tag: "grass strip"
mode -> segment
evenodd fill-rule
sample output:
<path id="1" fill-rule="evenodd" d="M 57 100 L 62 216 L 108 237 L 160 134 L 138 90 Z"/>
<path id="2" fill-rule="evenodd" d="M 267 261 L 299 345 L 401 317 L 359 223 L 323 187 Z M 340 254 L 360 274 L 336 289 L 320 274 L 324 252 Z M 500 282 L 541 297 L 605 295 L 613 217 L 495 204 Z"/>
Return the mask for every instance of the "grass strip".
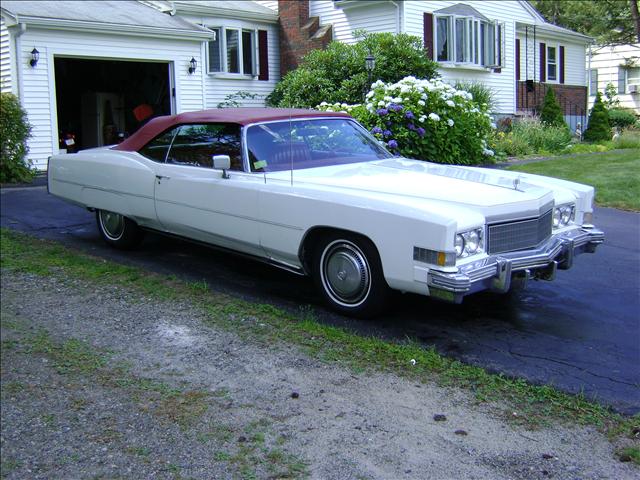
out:
<path id="1" fill-rule="evenodd" d="M 511 166 L 507 169 L 511 170 L 554 177 L 594 186 L 596 190 L 596 201 L 597 205 L 635 211 L 640 211 L 640 149 L 631 149 L 627 150 L 598 154 L 582 154 L 561 156 L 555 159 L 520 165 Z"/>
<path id="2" fill-rule="evenodd" d="M 427 348 L 410 339 L 401 342 L 360 335 L 345 329 L 321 324 L 313 316 L 311 309 L 303 309 L 297 313 L 291 313 L 270 305 L 254 303 L 203 288 L 203 282 L 188 282 L 83 254 L 53 242 L 37 239 L 2 228 L 0 232 L 2 268 L 13 271 L 44 275 L 60 273 L 100 284 L 120 286 L 136 290 L 146 297 L 161 300 L 175 300 L 188 301 L 205 311 L 209 322 L 214 326 L 231 331 L 252 342 L 267 346 L 279 346 L 296 345 L 317 359 L 346 366 L 357 372 L 382 372 L 391 373 L 420 382 L 434 382 L 440 385 L 464 388 L 474 393 L 478 403 L 490 403 L 512 421 L 530 428 L 534 428 L 562 420 L 579 424 L 596 426 L 613 438 L 634 439 L 640 429 L 640 415 L 624 417 L 580 395 L 565 394 L 550 386 L 531 385 L 525 380 L 489 373 L 483 369 L 440 355 L 433 347 Z M 638 455 L 626 455 L 635 462 Z"/>

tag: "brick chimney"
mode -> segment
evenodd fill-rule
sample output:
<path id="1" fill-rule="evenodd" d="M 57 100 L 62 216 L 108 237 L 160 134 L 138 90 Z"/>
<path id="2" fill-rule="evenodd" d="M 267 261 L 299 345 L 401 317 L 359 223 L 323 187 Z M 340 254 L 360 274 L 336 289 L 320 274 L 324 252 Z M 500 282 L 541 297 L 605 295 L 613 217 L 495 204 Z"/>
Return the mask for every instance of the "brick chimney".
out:
<path id="1" fill-rule="evenodd" d="M 278 0 L 279 23 L 280 29 L 280 52 L 281 76 L 296 68 L 305 54 L 314 49 L 324 49 L 332 39 L 332 24 L 320 26 L 319 17 L 309 17 L 309 0 Z"/>

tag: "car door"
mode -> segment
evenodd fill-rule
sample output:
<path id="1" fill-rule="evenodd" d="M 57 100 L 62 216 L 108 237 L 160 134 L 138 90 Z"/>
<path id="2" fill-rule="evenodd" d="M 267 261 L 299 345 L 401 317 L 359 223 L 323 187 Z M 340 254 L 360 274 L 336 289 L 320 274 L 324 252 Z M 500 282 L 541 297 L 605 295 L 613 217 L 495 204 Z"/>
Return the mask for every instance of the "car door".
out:
<path id="1" fill-rule="evenodd" d="M 232 124 L 191 124 L 177 127 L 163 163 L 157 163 L 154 195 L 156 212 L 159 222 L 166 231 L 193 239 L 257 255 L 263 254 L 259 244 L 259 223 L 257 219 L 257 206 L 259 179 L 243 172 L 240 142 L 240 126 Z M 225 179 L 222 171 L 213 169 L 213 155 L 229 155 L 231 159 L 231 170 Z"/>

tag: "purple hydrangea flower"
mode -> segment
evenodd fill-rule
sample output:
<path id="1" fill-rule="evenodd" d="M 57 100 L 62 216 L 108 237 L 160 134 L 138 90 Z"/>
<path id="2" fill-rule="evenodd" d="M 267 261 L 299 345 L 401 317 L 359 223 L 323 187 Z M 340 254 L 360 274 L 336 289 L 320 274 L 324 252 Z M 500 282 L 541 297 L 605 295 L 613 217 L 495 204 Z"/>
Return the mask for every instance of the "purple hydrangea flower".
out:
<path id="1" fill-rule="evenodd" d="M 408 127 L 409 130 L 415 130 L 415 125 L 413 123 L 409 123 L 407 127 Z"/>
<path id="2" fill-rule="evenodd" d="M 397 149 L 398 148 L 398 144 L 397 141 L 392 139 L 388 143 L 389 148 L 393 149 Z"/>
<path id="3" fill-rule="evenodd" d="M 388 114 L 388 110 L 384 108 L 381 108 L 376 111 L 377 114 L 381 116 Z"/>
<path id="4" fill-rule="evenodd" d="M 413 119 L 414 117 L 414 116 L 413 112 L 409 111 L 408 111 L 405 113 L 405 117 L 408 119 Z"/>
<path id="5" fill-rule="evenodd" d="M 388 136 L 387 137 L 392 135 L 392 132 L 389 130 L 384 130 L 383 133 L 384 136 Z"/>
<path id="6" fill-rule="evenodd" d="M 374 134 L 381 134 L 383 132 L 381 128 L 377 126 L 370 131 Z"/>
<path id="7" fill-rule="evenodd" d="M 390 127 L 392 124 L 392 122 L 391 121 L 387 121 L 386 124 L 386 126 Z"/>
<path id="8" fill-rule="evenodd" d="M 390 104 L 388 108 L 393 111 L 396 112 L 397 112 L 403 109 L 404 108 L 400 105 L 393 103 L 391 104 Z"/>
<path id="9" fill-rule="evenodd" d="M 424 136 L 426 132 L 424 128 L 420 127 L 417 130 L 418 135 L 421 137 L 423 137 Z"/>

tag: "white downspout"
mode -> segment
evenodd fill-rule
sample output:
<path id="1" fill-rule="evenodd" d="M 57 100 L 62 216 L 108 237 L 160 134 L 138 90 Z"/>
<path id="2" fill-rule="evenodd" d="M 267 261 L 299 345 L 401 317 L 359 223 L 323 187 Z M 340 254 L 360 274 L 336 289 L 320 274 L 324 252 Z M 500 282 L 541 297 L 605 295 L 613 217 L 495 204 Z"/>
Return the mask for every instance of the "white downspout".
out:
<path id="1" fill-rule="evenodd" d="M 21 60 L 22 56 L 21 41 L 20 37 L 26 32 L 26 24 L 22 23 L 17 23 L 15 31 L 15 57 L 14 64 L 16 75 L 16 80 L 17 96 L 22 105 L 24 87 L 23 89 L 23 76 L 21 70 L 22 64 Z"/>
<path id="2" fill-rule="evenodd" d="M 392 0 L 391 2 L 396 8 L 396 34 L 398 34 L 402 33 L 402 19 L 400 2 Z"/>

